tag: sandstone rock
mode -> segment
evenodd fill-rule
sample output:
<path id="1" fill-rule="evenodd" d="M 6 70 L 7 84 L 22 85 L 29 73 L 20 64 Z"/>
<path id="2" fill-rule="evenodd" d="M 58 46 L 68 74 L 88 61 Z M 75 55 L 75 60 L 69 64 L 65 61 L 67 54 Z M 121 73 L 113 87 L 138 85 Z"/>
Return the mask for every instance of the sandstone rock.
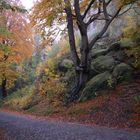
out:
<path id="1" fill-rule="evenodd" d="M 91 99 L 97 96 L 97 92 L 105 89 L 110 88 L 109 80 L 110 81 L 112 82 L 110 82 L 112 85 L 113 87 L 115 83 L 115 81 L 112 76 L 107 70 L 106 72 L 99 74 L 94 77 L 88 82 L 83 90 L 81 95 L 79 99 L 79 101 L 84 101 L 88 99 Z"/>
<path id="2" fill-rule="evenodd" d="M 107 71 L 112 71 L 116 64 L 116 63 L 113 57 L 111 56 L 106 56 L 108 55 L 104 56 L 100 56 L 95 59 L 94 58 L 91 64 L 91 70 L 95 71 L 99 73 L 101 73 Z"/>
<path id="3" fill-rule="evenodd" d="M 114 68 L 113 75 L 117 80 L 119 82 L 126 81 L 127 80 L 131 80 L 132 79 L 132 75 L 133 69 L 128 65 L 124 63 L 122 63 L 118 65 Z"/>

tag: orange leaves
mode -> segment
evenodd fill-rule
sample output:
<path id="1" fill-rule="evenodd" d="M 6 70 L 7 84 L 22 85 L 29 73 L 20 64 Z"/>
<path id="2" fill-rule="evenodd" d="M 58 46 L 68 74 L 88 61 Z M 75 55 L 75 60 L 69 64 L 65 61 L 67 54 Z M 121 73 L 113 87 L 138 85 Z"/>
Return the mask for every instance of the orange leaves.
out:
<path id="1" fill-rule="evenodd" d="M 17 65 L 24 60 L 32 55 L 34 43 L 32 33 L 32 29 L 29 23 L 29 20 L 27 14 L 19 13 L 17 12 L 7 11 L 6 10 L 1 13 L 0 18 L 0 81 L 3 77 L 4 76 L 7 80 L 8 86 L 12 85 L 14 80 L 16 80 L 19 75 L 19 73 L 14 65 L 16 64 Z M 14 0 L 11 2 L 13 3 L 18 2 Z M 14 10 L 16 9 L 11 9 Z"/>
<path id="2" fill-rule="evenodd" d="M 51 44 L 55 39 L 57 35 L 61 35 L 58 33 L 62 32 L 63 29 L 62 28 L 61 30 L 59 25 L 63 25 L 63 24 L 65 21 L 64 4 L 63 0 L 42 0 L 38 2 L 37 2 L 34 7 L 32 11 L 31 18 L 32 24 L 37 32 L 38 33 L 42 36 L 44 37 L 45 35 L 45 42 L 43 39 L 43 46 L 45 46 L 45 48 L 48 44 L 51 45 Z M 52 27 L 50 30 L 50 26 Z"/>
<path id="3" fill-rule="evenodd" d="M 47 26 L 49 26 L 53 24 L 54 19 L 56 19 L 60 12 L 61 14 L 63 11 L 63 4 L 62 0 L 42 0 L 39 2 L 37 2 L 33 9 L 32 15 L 31 17 L 33 22 L 32 22 L 34 26 L 37 23 L 41 22 L 43 24 Z"/>
<path id="4" fill-rule="evenodd" d="M 10 43 L 11 49 L 11 53 L 9 60 L 11 57 L 13 61 L 15 57 L 16 63 L 18 59 L 18 63 L 19 62 L 25 59 L 26 58 L 30 57 L 32 55 L 33 47 L 33 40 L 31 28 L 29 24 L 28 24 L 26 20 L 28 20 L 24 17 L 22 17 L 23 15 L 14 15 L 16 14 L 12 15 L 10 13 L 10 18 L 7 22 L 9 23 L 10 28 L 9 30 L 13 33 L 10 38 L 9 41 L 10 39 L 11 45 Z M 18 20 L 16 19 L 15 21 L 15 16 L 19 19 Z"/>

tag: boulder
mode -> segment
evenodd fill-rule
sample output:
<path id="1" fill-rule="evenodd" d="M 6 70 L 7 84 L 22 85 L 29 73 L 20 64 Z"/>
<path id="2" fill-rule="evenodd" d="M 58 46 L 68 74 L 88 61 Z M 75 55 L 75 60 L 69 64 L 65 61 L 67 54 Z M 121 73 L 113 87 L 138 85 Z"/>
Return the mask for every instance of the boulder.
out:
<path id="1" fill-rule="evenodd" d="M 73 61 L 69 59 L 65 59 L 61 62 L 60 62 L 58 67 L 60 71 L 65 72 L 66 72 L 73 67 Z"/>
<path id="2" fill-rule="evenodd" d="M 112 71 L 116 64 L 116 62 L 112 56 L 100 56 L 95 59 L 94 58 L 92 62 L 91 63 L 91 70 L 97 72 L 97 73 L 101 73 L 107 71 Z"/>
<path id="3" fill-rule="evenodd" d="M 132 75 L 133 69 L 128 65 L 124 63 L 120 63 L 122 64 L 118 64 L 114 69 L 113 73 L 113 77 L 115 77 L 119 83 L 123 81 L 127 81 L 132 79 Z"/>
<path id="4" fill-rule="evenodd" d="M 113 43 L 110 47 L 109 45 L 108 51 L 119 51 L 121 48 L 121 46 L 119 42 L 115 42 L 117 43 Z"/>
<path id="5" fill-rule="evenodd" d="M 106 55 L 108 53 L 108 49 L 92 49 L 91 57 L 94 58 L 98 57 L 102 55 Z"/>
<path id="6" fill-rule="evenodd" d="M 124 41 L 120 41 L 121 48 L 124 49 L 131 49 L 134 45 L 134 43 L 130 40 L 122 40 Z"/>
<path id="7" fill-rule="evenodd" d="M 75 79 L 75 71 L 73 70 L 71 70 L 67 71 L 62 77 L 61 75 L 60 82 L 66 83 L 69 87 L 70 89 L 73 85 L 74 87 Z"/>
<path id="8" fill-rule="evenodd" d="M 119 50 L 117 51 L 111 51 L 106 55 L 111 56 L 117 61 L 120 62 L 122 62 L 127 59 L 127 56 L 124 50 Z"/>
<path id="9" fill-rule="evenodd" d="M 115 81 L 110 73 L 111 72 L 106 71 L 106 72 L 99 74 L 94 77 L 88 82 L 83 90 L 81 95 L 79 99 L 79 101 L 84 101 L 88 99 L 91 99 L 97 96 L 97 92 L 101 91 L 108 88 L 114 87 L 116 82 Z"/>

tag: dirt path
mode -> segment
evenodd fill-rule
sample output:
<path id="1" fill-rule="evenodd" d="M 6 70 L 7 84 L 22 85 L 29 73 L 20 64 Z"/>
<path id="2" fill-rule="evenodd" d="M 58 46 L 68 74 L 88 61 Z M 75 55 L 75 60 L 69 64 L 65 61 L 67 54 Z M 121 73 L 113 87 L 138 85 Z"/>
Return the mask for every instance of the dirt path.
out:
<path id="1" fill-rule="evenodd" d="M 73 124 L 61 122 L 54 122 L 47 120 L 34 118 L 24 115 L 22 116 L 4 112 L 0 112 L 0 130 L 3 130 L 6 134 L 6 138 L 1 140 L 140 140 L 140 132 L 129 131 L 106 128 L 103 128 L 88 126 L 81 125 L 77 124 Z"/>

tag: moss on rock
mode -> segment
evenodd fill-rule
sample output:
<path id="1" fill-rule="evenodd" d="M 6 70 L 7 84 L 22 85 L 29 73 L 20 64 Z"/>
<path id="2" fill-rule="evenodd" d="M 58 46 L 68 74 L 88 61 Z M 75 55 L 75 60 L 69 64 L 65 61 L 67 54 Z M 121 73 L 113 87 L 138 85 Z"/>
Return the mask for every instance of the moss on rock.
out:
<path id="1" fill-rule="evenodd" d="M 114 68 L 113 75 L 117 80 L 119 83 L 123 81 L 127 81 L 132 79 L 132 75 L 133 69 L 128 65 L 124 63 L 122 63 L 118 65 Z"/>
<path id="2" fill-rule="evenodd" d="M 101 73 L 107 71 L 112 71 L 116 64 L 116 63 L 113 57 L 111 56 L 106 56 L 108 55 L 104 56 L 101 56 L 93 60 L 93 62 L 91 64 L 91 70 L 95 71 L 99 73 Z"/>
<path id="3" fill-rule="evenodd" d="M 84 101 L 88 99 L 91 99 L 97 96 L 98 95 L 96 95 L 98 91 L 100 91 L 104 89 L 110 88 L 110 86 L 109 81 L 112 85 L 114 85 L 115 81 L 110 73 L 111 72 L 106 71 L 106 72 L 99 74 L 92 78 L 86 85 L 82 92 L 81 97 L 80 95 L 79 101 Z M 112 81 L 110 82 L 110 78 Z"/>

